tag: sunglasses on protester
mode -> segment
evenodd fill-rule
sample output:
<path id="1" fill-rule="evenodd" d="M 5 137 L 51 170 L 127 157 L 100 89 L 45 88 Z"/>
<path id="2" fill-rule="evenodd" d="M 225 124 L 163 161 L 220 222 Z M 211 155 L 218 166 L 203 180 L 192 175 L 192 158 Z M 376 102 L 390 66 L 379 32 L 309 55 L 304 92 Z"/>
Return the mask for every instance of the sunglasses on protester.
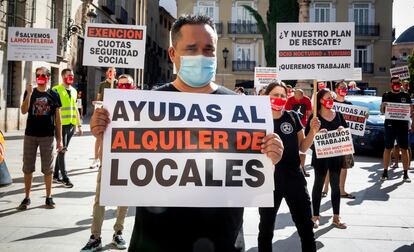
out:
<path id="1" fill-rule="evenodd" d="M 45 74 L 36 74 L 36 78 L 43 77 L 43 78 L 47 78 L 48 76 Z"/>

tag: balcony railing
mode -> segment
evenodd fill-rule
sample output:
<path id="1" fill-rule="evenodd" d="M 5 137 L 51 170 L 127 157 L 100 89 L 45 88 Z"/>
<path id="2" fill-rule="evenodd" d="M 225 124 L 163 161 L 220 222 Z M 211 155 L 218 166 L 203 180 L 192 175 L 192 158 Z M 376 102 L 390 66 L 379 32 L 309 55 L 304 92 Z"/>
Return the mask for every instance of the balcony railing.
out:
<path id="1" fill-rule="evenodd" d="M 111 0 L 99 0 L 98 2 L 99 6 L 103 9 L 108 13 L 111 14 L 109 15 L 115 14 L 115 1 Z"/>
<path id="2" fill-rule="evenodd" d="M 379 25 L 355 25 L 355 35 L 358 36 L 379 36 Z"/>
<path id="3" fill-rule="evenodd" d="M 367 73 L 371 74 L 374 73 L 374 63 L 363 63 L 355 62 L 354 65 L 354 67 L 362 68 L 362 73 Z"/>
<path id="4" fill-rule="evenodd" d="M 126 10 L 121 6 L 120 5 L 116 5 L 115 13 L 117 21 L 123 24 L 127 24 L 128 22 L 128 14 Z"/>
<path id="5" fill-rule="evenodd" d="M 232 61 L 232 71 L 254 71 L 254 69 L 256 65 L 256 61 L 247 61 L 236 60 Z"/>
<path id="6" fill-rule="evenodd" d="M 228 33 L 231 34 L 258 34 L 257 24 L 249 23 L 228 23 Z"/>
<path id="7" fill-rule="evenodd" d="M 215 23 L 215 27 L 217 34 L 222 34 L 223 29 L 223 25 L 221 21 L 220 23 Z"/>

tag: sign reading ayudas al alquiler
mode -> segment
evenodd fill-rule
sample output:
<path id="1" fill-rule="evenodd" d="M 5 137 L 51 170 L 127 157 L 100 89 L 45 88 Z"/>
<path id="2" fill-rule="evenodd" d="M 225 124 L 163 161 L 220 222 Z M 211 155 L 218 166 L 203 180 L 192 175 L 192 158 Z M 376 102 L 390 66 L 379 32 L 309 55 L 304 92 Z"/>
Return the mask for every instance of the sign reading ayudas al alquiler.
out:
<path id="1" fill-rule="evenodd" d="M 227 95 L 222 99 L 217 99 L 214 95 L 176 92 L 140 91 L 105 89 L 104 107 L 109 111 L 111 121 L 104 135 L 101 193 L 100 203 L 104 205 L 145 206 L 217 207 L 273 207 L 273 174 L 274 168 L 269 158 L 261 152 L 261 141 L 263 137 L 273 132 L 273 122 L 269 99 L 264 96 L 247 96 Z"/>

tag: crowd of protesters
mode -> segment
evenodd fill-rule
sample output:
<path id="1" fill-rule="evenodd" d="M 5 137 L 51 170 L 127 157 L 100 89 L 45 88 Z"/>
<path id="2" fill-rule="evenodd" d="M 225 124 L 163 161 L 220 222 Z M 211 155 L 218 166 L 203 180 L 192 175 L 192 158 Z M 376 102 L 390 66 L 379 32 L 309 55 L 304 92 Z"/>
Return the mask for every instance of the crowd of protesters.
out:
<path id="1" fill-rule="evenodd" d="M 349 89 L 358 89 L 355 82 L 338 81 L 332 91 L 323 83 L 319 83 L 314 105 L 302 89 L 297 89 L 282 82 L 274 82 L 258 90 L 256 94 L 269 96 L 274 124 L 274 133 L 267 136 L 263 151 L 275 164 L 274 177 L 275 182 L 274 197 L 274 208 L 259 208 L 260 218 L 258 242 L 259 252 L 272 251 L 272 242 L 276 217 L 281 201 L 285 199 L 299 234 L 303 251 L 316 251 L 315 239 L 313 229 L 319 228 L 321 198 L 326 196 L 330 183 L 333 213 L 332 224 L 335 228 L 344 229 L 348 226 L 340 219 L 340 206 L 341 198 L 352 199 L 356 197 L 344 190 L 348 168 L 353 167 L 353 156 L 318 158 L 313 150 L 311 165 L 314 170 L 314 182 L 311 194 L 308 193 L 306 178 L 311 176 L 305 168 L 306 151 L 313 148 L 312 143 L 316 133 L 334 130 L 340 131 L 349 126 L 341 113 L 333 110 L 333 102 L 350 104 L 346 98 Z M 82 105 L 79 101 L 80 95 L 74 87 L 74 75 L 72 69 L 64 69 L 61 73 L 62 83 L 50 88 L 50 71 L 44 67 L 40 67 L 35 70 L 36 85 L 28 84 L 21 107 L 21 112 L 28 115 L 23 147 L 23 169 L 25 189 L 25 197 L 17 209 L 24 210 L 31 206 L 30 194 L 37 150 L 40 150 L 41 166 L 46 188 L 45 204 L 47 208 L 55 208 L 55 203 L 52 197 L 52 181 L 63 184 L 67 188 L 75 187 L 68 175 L 66 156 L 69 151 L 69 143 L 74 134 L 82 134 Z M 243 208 L 164 208 L 162 212 L 154 213 L 153 208 L 137 207 L 134 227 L 128 251 L 193 251 L 195 244 L 201 240 L 206 238 L 217 251 L 243 251 L 244 247 L 242 232 Z M 178 69 L 177 77 L 173 82 L 161 86 L 157 91 L 189 92 L 206 93 L 217 95 L 247 94 L 243 87 L 238 87 L 234 92 L 213 82 L 217 65 L 215 61 L 217 41 L 217 37 L 212 20 L 208 17 L 187 15 L 177 19 L 172 28 L 171 36 L 172 46 L 169 50 L 169 57 Z M 91 234 L 88 241 L 82 251 L 95 251 L 102 248 L 101 230 L 105 211 L 99 200 L 101 184 L 102 138 L 109 121 L 108 112 L 100 106 L 104 96 L 104 89 L 112 88 L 125 89 L 137 89 L 132 76 L 124 74 L 117 77 L 116 69 L 112 67 L 107 69 L 104 81 L 100 83 L 90 124 L 92 133 L 95 137 L 94 159 L 90 168 L 98 168 Z M 392 151 L 401 153 L 404 172 L 402 181 L 411 182 L 408 176 L 409 158 L 408 130 L 414 126 L 405 122 L 386 119 L 385 126 L 384 170 L 381 179 L 387 180 Z M 412 104 L 410 96 L 398 77 L 391 77 L 390 90 L 383 95 L 381 109 L 384 112 L 388 102 Z M 124 249 L 128 247 L 122 235 L 128 207 L 118 206 L 112 242 L 118 249 Z M 201 68 L 206 74 L 194 75 L 194 68 Z M 289 124 L 289 130 L 280 126 Z M 176 232 L 177 226 L 184 232 Z M 316 105 L 316 114 L 311 113 Z"/>

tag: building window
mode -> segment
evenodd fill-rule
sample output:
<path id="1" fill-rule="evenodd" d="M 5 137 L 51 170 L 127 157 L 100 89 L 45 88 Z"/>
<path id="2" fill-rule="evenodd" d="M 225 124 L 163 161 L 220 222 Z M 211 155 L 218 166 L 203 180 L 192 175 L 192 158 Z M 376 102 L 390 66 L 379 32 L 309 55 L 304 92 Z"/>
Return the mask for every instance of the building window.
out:
<path id="1" fill-rule="evenodd" d="M 48 21 L 50 28 L 57 28 L 56 19 L 56 1 L 54 0 L 48 0 L 47 3 L 47 15 L 46 17 Z"/>
<path id="2" fill-rule="evenodd" d="M 369 23 L 369 4 L 367 3 L 357 3 L 353 5 L 354 21 L 356 25 L 368 25 Z"/>
<path id="3" fill-rule="evenodd" d="M 331 8 L 331 4 L 329 3 L 315 3 L 314 11 L 315 17 L 315 22 L 330 22 Z"/>
<path id="4" fill-rule="evenodd" d="M 356 46 L 355 53 L 355 63 L 362 64 L 367 63 L 368 55 L 368 51 L 367 46 Z"/>
<path id="5" fill-rule="evenodd" d="M 237 23 L 255 23 L 254 19 L 252 16 L 244 6 L 243 8 L 243 5 L 252 6 L 250 7 L 254 8 L 253 3 L 252 1 L 239 1 L 237 2 L 236 3 L 236 15 Z"/>
<path id="6" fill-rule="evenodd" d="M 163 18 L 161 14 L 160 17 L 160 21 L 159 21 L 162 26 L 163 23 Z"/>
<path id="7" fill-rule="evenodd" d="M 237 45 L 236 48 L 236 60 L 239 61 L 250 61 L 252 57 L 252 50 L 250 45 Z"/>
<path id="8" fill-rule="evenodd" d="M 211 17 L 214 21 L 214 13 L 215 5 L 215 1 L 198 1 L 197 5 L 198 7 L 198 14 L 205 15 Z"/>

